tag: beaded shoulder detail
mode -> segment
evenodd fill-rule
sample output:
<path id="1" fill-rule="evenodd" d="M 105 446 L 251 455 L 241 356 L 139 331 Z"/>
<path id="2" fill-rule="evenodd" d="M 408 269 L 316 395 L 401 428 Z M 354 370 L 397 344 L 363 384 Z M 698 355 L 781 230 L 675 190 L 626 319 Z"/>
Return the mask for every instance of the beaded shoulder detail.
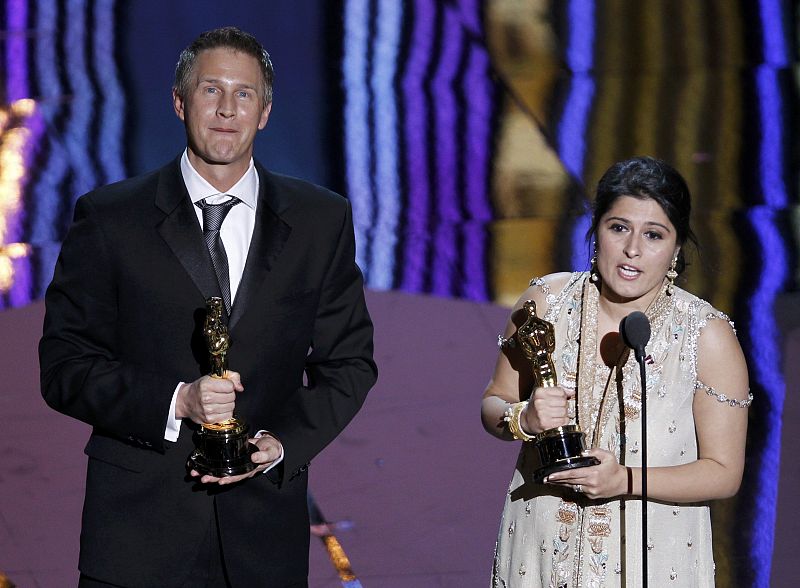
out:
<path id="1" fill-rule="evenodd" d="M 542 277 L 537 276 L 531 279 L 528 286 L 538 286 L 542 292 L 546 295 L 550 295 L 550 289 L 549 284 L 546 283 Z"/>
<path id="2" fill-rule="evenodd" d="M 696 381 L 697 371 L 697 359 L 699 339 L 702 330 L 710 320 L 723 320 L 729 323 L 735 334 L 736 330 L 733 321 L 723 312 L 717 309 L 705 300 L 679 288 L 675 288 L 677 294 L 681 294 L 679 309 L 687 314 L 689 330 L 688 335 L 688 348 L 689 372 Z"/>
<path id="3" fill-rule="evenodd" d="M 748 392 L 748 397 L 743 400 L 739 400 L 727 397 L 724 393 L 719 393 L 712 387 L 707 385 L 699 380 L 697 380 L 695 384 L 695 390 L 702 390 L 709 396 L 714 397 L 718 402 L 726 404 L 731 407 L 740 408 L 747 408 L 752 404 L 754 397 L 752 392 Z"/>
<path id="4" fill-rule="evenodd" d="M 541 287 L 546 296 L 546 300 L 548 307 L 544 314 L 543 319 L 552 323 L 556 322 L 562 306 L 564 302 L 569 296 L 573 294 L 574 286 L 587 276 L 588 272 L 572 272 L 567 282 L 564 286 L 557 294 L 553 294 L 549 285 L 540 278 L 535 278 L 531 281 L 531 285 L 537 285 Z"/>

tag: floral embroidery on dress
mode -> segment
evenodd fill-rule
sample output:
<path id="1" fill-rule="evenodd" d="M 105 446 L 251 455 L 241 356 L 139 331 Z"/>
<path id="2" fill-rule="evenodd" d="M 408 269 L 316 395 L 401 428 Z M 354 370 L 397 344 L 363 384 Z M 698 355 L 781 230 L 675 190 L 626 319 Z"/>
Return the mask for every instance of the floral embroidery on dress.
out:
<path id="1" fill-rule="evenodd" d="M 572 568 L 569 543 L 568 544 L 569 532 L 565 529 L 566 525 L 561 525 L 561 531 L 558 537 L 554 538 L 553 543 L 552 570 L 550 582 L 549 584 L 550 588 L 559 588 L 567 585 L 572 572 Z M 566 536 L 566 540 L 561 538 Z"/>
<path id="2" fill-rule="evenodd" d="M 606 506 L 597 506 L 589 509 L 590 514 L 589 521 L 589 537 L 609 537 L 611 534 L 611 509 Z"/>
<path id="3" fill-rule="evenodd" d="M 608 557 L 608 553 L 602 552 L 604 553 L 593 553 L 589 559 L 589 565 L 590 573 L 588 587 L 591 588 L 603 588 L 605 585 L 605 581 Z"/>
<path id="4" fill-rule="evenodd" d="M 578 505 L 574 502 L 569 502 L 562 499 L 559 505 L 556 516 L 556 520 L 560 523 L 567 525 L 572 525 L 576 522 L 578 514 Z"/>
<path id="5" fill-rule="evenodd" d="M 557 536 L 553 538 L 552 570 L 549 587 L 556 588 L 566 586 L 572 571 L 571 560 L 571 555 L 569 543 L 573 535 L 572 531 L 578 518 L 579 508 L 575 502 L 566 501 L 562 499 L 556 512 L 556 520 L 559 524 Z"/>

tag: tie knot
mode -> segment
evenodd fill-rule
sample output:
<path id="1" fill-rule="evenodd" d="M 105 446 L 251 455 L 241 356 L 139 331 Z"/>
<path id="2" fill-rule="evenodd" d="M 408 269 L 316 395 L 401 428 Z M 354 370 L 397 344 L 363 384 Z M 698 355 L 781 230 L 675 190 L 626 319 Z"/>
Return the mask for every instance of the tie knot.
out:
<path id="1" fill-rule="evenodd" d="M 232 196 L 229 200 L 219 204 L 213 204 L 209 203 L 204 199 L 197 202 L 196 205 L 202 210 L 203 216 L 203 226 L 204 232 L 218 232 L 224 220 L 231 208 L 241 202 L 238 198 Z"/>

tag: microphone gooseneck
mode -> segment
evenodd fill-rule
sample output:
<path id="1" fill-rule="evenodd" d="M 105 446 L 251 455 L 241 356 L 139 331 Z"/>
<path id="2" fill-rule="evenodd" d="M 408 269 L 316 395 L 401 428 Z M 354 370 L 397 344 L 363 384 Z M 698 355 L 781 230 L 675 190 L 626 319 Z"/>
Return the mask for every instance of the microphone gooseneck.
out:
<path id="1" fill-rule="evenodd" d="M 643 587 L 647 588 L 648 583 L 647 560 L 648 549 L 647 526 L 647 427 L 646 392 L 645 348 L 650 338 L 651 328 L 649 320 L 643 312 L 635 311 L 624 317 L 620 323 L 620 333 L 626 345 L 634 350 L 635 358 L 640 367 L 641 389 L 641 483 L 642 515 L 642 571 Z"/>

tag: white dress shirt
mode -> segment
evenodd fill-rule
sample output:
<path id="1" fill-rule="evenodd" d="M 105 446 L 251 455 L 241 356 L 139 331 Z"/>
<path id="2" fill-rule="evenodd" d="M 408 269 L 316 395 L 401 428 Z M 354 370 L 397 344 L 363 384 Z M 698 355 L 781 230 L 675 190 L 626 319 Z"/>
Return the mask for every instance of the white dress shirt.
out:
<path id="1" fill-rule="evenodd" d="M 202 210 L 194 204 L 206 198 L 210 204 L 219 204 L 225 202 L 232 196 L 238 198 L 242 203 L 231 208 L 222 225 L 220 233 L 229 264 L 231 300 L 233 305 L 244 269 L 255 224 L 259 181 L 252 158 L 246 172 L 227 192 L 221 193 L 203 178 L 192 166 L 185 151 L 180 161 L 182 175 L 201 228 L 203 228 L 203 219 Z"/>

